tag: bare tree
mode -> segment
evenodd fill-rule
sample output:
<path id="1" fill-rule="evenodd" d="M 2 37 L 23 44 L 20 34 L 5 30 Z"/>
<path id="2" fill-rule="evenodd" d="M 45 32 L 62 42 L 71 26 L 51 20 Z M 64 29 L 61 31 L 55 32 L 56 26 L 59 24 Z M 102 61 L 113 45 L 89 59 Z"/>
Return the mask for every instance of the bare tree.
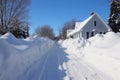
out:
<path id="1" fill-rule="evenodd" d="M 17 26 L 17 28 L 21 27 L 22 24 L 26 22 L 27 22 L 28 16 L 28 7 L 30 3 L 30 0 L 0 0 L 0 33 L 3 34 L 7 32 L 11 31 L 11 29 L 15 29 Z"/>
<path id="2" fill-rule="evenodd" d="M 74 29 L 75 27 L 75 22 L 79 20 L 73 19 L 72 20 L 65 22 L 62 28 L 59 33 L 61 33 L 59 35 L 61 39 L 66 39 L 67 37 L 67 29 Z"/>
<path id="3" fill-rule="evenodd" d="M 40 27 L 38 27 L 35 31 L 35 33 L 40 37 L 48 37 L 48 38 L 53 40 L 54 39 L 54 35 L 53 30 L 49 25 L 44 25 Z"/>

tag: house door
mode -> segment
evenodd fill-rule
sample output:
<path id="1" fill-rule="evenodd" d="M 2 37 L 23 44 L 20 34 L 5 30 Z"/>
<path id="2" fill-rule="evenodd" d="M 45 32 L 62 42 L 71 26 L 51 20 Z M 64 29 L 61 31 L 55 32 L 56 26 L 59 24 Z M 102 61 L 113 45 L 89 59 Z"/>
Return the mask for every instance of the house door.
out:
<path id="1" fill-rule="evenodd" d="M 94 35 L 94 32 L 91 32 L 91 37 L 95 36 Z"/>

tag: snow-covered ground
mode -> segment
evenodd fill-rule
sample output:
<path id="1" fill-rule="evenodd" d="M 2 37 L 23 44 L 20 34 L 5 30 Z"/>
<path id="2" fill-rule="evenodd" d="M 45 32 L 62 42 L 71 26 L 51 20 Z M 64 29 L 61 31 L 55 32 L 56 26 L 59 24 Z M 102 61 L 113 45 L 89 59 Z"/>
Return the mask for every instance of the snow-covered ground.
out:
<path id="1" fill-rule="evenodd" d="M 99 35 L 97 35 L 94 37 L 88 40 L 91 41 L 87 43 L 91 45 L 89 46 L 87 46 L 85 47 L 83 52 L 84 56 L 84 60 L 89 63 L 89 64 L 94 66 L 95 68 L 100 69 L 98 70 L 102 72 L 100 73 L 105 73 L 106 75 L 111 77 L 114 80 L 120 80 L 120 48 L 119 50 L 120 46 L 120 35 L 118 34 L 112 33 L 114 32 L 111 32 L 107 33 L 107 34 L 103 36 Z"/>
<path id="2" fill-rule="evenodd" d="M 8 33 L 2 36 L 0 36 L 0 80 L 37 80 L 36 77 L 37 75 L 35 74 L 39 74 L 42 70 L 41 69 L 41 65 L 45 64 L 44 63 L 44 57 L 47 57 L 44 55 L 47 55 L 49 50 L 53 47 L 54 43 L 53 41 L 47 39 L 41 38 L 28 38 L 24 40 L 17 39 L 10 33 Z"/>
<path id="3" fill-rule="evenodd" d="M 81 57 L 82 61 L 83 62 L 84 62 L 90 67 L 94 69 L 97 73 L 98 74 L 99 74 L 106 77 L 107 78 L 102 80 L 120 80 L 120 48 L 119 50 L 120 46 L 120 34 L 116 34 L 112 32 L 108 32 L 107 34 L 103 35 L 98 34 L 95 36 L 87 40 L 71 39 L 70 39 L 63 41 L 62 46 L 67 48 L 67 53 L 72 54 L 72 53 L 77 56 Z M 98 80 L 97 78 L 96 80 Z"/>
<path id="4" fill-rule="evenodd" d="M 112 32 L 110 32 L 104 35 L 97 35 L 93 37 L 88 40 L 81 39 L 68 39 L 64 41 L 59 41 L 58 43 L 54 41 L 50 40 L 46 38 L 39 38 L 36 36 L 21 40 L 22 39 L 17 39 L 10 33 L 8 33 L 2 36 L 0 36 L 0 80 L 120 80 L 120 75 L 119 77 L 120 71 L 120 48 L 119 50 L 120 44 L 120 34 L 116 34 Z"/>

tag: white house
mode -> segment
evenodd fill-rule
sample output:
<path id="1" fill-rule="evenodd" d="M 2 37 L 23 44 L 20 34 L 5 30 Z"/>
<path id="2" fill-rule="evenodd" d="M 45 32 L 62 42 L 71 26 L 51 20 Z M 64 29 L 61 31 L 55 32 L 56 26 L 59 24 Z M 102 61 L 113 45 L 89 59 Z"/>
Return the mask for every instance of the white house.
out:
<path id="1" fill-rule="evenodd" d="M 87 39 L 97 34 L 104 34 L 109 31 L 111 31 L 111 29 L 103 20 L 98 14 L 92 13 L 91 14 L 87 19 L 82 22 L 76 22 L 75 25 L 75 29 L 71 30 L 67 30 L 67 37 L 77 38 L 78 37 L 82 37 L 86 39 Z"/>

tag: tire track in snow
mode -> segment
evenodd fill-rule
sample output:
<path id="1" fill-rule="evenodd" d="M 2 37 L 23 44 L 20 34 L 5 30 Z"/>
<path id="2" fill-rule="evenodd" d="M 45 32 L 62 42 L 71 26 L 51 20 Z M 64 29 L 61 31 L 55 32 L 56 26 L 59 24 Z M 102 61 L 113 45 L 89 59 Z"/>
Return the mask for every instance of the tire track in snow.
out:
<path id="1" fill-rule="evenodd" d="M 67 65 L 65 66 L 69 66 L 67 70 L 68 70 L 70 75 L 72 78 L 72 80 L 85 80 L 85 78 L 82 74 L 81 76 L 81 71 L 80 73 L 78 66 L 77 68 L 75 62 L 74 64 L 72 60 L 70 60 L 67 64 L 66 62 Z M 70 66 L 71 65 L 73 66 Z M 78 77 L 78 75 L 79 75 L 79 76 Z"/>
<path id="2" fill-rule="evenodd" d="M 50 46 L 52 47 L 47 46 L 47 50 L 45 51 L 40 50 L 43 49 L 45 45 L 49 44 L 47 43 L 45 43 L 45 44 L 39 47 L 40 55 L 39 57 L 39 55 L 35 58 L 37 59 L 33 59 L 31 64 L 28 64 L 30 65 L 26 67 L 24 71 L 25 72 L 23 72 L 17 77 L 18 78 L 14 80 L 39 80 L 39 75 L 41 74 L 43 66 L 47 56 L 48 56 L 48 51 L 52 49 L 50 48 L 52 48 L 54 44 L 52 43 Z M 36 47 L 37 49 L 39 48 L 37 47 Z M 33 50 L 34 49 L 30 50 L 33 51 Z M 42 52 L 41 53 L 41 51 L 42 51 Z"/>
<path id="3" fill-rule="evenodd" d="M 41 60 L 37 60 L 39 61 L 32 65 L 30 69 L 31 70 L 33 71 L 28 71 L 28 73 L 31 72 L 29 73 L 33 72 L 32 74 L 33 74 L 31 78 L 27 79 L 23 79 L 26 80 L 107 80 L 103 78 L 102 77 L 102 76 L 97 73 L 93 68 L 88 65 L 76 55 L 74 54 L 66 53 L 64 48 L 61 48 L 58 44 L 54 44 L 45 54 L 44 57 L 41 58 Z M 27 74 L 29 75 L 31 74 Z M 36 78 L 33 78 L 34 77 Z"/>
<path id="4" fill-rule="evenodd" d="M 54 48 L 54 44 L 52 47 L 47 53 L 46 59 L 44 59 L 44 63 L 42 67 L 42 70 L 39 76 L 39 79 L 37 80 L 44 80 L 42 78 L 44 75 L 45 70 L 48 62 L 51 62 L 49 61 L 48 61 L 49 55 L 50 57 L 50 53 Z"/>
<path id="5" fill-rule="evenodd" d="M 42 80 L 42 78 L 45 68 L 49 55 L 47 53 L 47 56 L 43 65 L 42 70 L 41 72 L 38 80 Z"/>
<path id="6" fill-rule="evenodd" d="M 64 62 L 62 61 L 66 59 L 63 58 L 67 56 L 62 55 L 67 53 L 64 53 L 66 52 L 57 54 L 58 59 L 59 63 L 59 69 L 62 71 L 65 71 L 66 72 L 66 76 L 64 76 L 68 79 L 66 80 L 73 80 L 70 74 L 68 73 L 70 73 L 69 70 L 68 65 L 67 67 L 66 61 Z M 61 77 L 62 73 L 61 71 L 60 75 Z M 62 79 L 61 78 L 61 80 L 62 80 Z"/>
<path id="7" fill-rule="evenodd" d="M 69 55 L 67 57 L 70 59 L 68 61 L 63 63 L 64 64 L 60 64 L 61 66 L 60 65 L 61 69 L 62 70 L 66 72 L 66 76 L 68 77 L 67 80 L 107 80 L 105 79 L 93 69 L 86 64 L 82 59 L 81 60 L 79 56 L 78 58 L 75 54 L 70 55 L 72 54 L 66 53 L 64 53 Z M 60 54 L 58 55 L 59 61 L 59 62 L 63 62 L 61 61 L 65 59 L 63 57 L 66 55 Z"/>
<path id="8" fill-rule="evenodd" d="M 83 60 L 79 59 L 80 58 L 74 55 L 73 55 L 69 58 L 71 58 L 71 62 L 74 66 L 74 68 L 79 69 L 77 71 L 79 72 L 77 73 L 85 78 L 80 80 L 105 80 L 103 77 L 94 70 L 91 68 L 86 64 L 85 63 Z M 73 70 L 74 70 L 74 69 L 73 68 Z M 77 80 L 77 79 L 76 78 L 76 80 Z"/>
<path id="9" fill-rule="evenodd" d="M 52 47 L 54 48 L 50 48 L 52 49 L 48 52 L 47 57 L 45 60 L 42 70 L 39 77 L 39 80 L 63 80 L 63 78 L 64 78 L 66 74 L 64 70 L 60 70 L 59 67 L 62 63 L 66 61 L 66 59 L 62 60 L 59 58 L 62 58 L 58 55 L 61 54 L 62 54 L 63 57 L 65 57 L 64 54 L 65 56 L 65 51 L 64 53 L 63 49 L 60 48 L 58 44 L 56 44 Z"/>

